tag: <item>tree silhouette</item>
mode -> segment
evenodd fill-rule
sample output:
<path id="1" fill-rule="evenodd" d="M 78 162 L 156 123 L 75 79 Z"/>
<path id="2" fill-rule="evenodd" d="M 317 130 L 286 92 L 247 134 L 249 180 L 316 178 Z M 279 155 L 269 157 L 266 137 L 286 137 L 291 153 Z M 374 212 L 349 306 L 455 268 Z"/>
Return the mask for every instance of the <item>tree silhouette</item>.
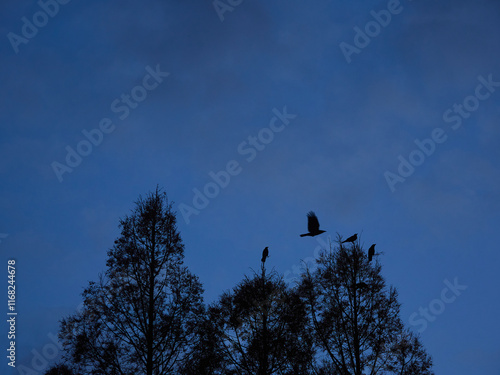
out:
<path id="1" fill-rule="evenodd" d="M 217 310 L 213 309 L 205 309 L 200 317 L 197 327 L 196 335 L 191 344 L 191 349 L 183 364 L 180 373 L 184 375 L 226 375 L 231 373 L 226 371 L 229 365 L 224 354 L 221 339 L 223 335 L 223 326 L 220 325 L 220 316 Z"/>
<path id="2" fill-rule="evenodd" d="M 78 375 L 74 372 L 73 372 L 69 366 L 63 363 L 62 363 L 51 366 L 45 373 L 45 375 Z"/>
<path id="3" fill-rule="evenodd" d="M 215 318 L 215 324 L 218 328 L 218 346 L 224 356 L 221 374 L 269 375 L 274 374 L 309 374 L 312 361 L 312 338 L 308 332 L 305 305 L 294 291 L 288 288 L 281 277 L 274 272 L 267 274 L 263 263 L 260 275 L 255 274 L 252 278 L 246 277 L 231 291 L 223 293 L 218 302 L 210 306 L 211 316 Z"/>
<path id="4" fill-rule="evenodd" d="M 419 341 L 411 332 L 405 330 L 399 315 L 400 306 L 397 300 L 397 291 L 392 287 L 387 287 L 381 273 L 381 266 L 378 261 L 374 264 L 369 262 L 367 255 L 359 245 L 353 242 L 350 247 L 343 246 L 340 235 L 337 240 L 338 247 L 323 252 L 317 261 L 318 267 L 312 272 L 306 271 L 299 287 L 300 294 L 307 307 L 308 314 L 313 330 L 317 357 L 322 358 L 318 373 L 323 374 L 351 374 L 356 375 L 369 374 L 430 375 L 432 363 Z"/>
<path id="5" fill-rule="evenodd" d="M 176 227 L 176 219 L 166 195 L 158 189 L 144 198 L 139 198 L 132 213 L 120 221 L 121 234 L 108 252 L 107 269 L 97 282 L 91 282 L 83 292 L 84 304 L 82 311 L 62 320 L 60 337 L 66 350 L 66 359 L 77 371 L 87 374 L 116 374 L 125 375 L 148 374 L 175 374 L 188 354 L 190 342 L 194 336 L 199 314 L 203 312 L 201 283 L 182 265 L 184 247 Z"/>
<path id="6" fill-rule="evenodd" d="M 80 311 L 62 320 L 60 336 L 64 346 L 64 363 L 52 366 L 45 375 L 134 375 L 138 374 L 153 375 L 182 374 L 187 375 L 332 375 L 433 375 L 431 359 L 415 334 L 405 328 L 399 315 L 400 307 L 396 288 L 386 286 L 378 259 L 373 262 L 375 244 L 365 253 L 355 235 L 344 241 L 338 236 L 335 247 L 321 254 L 313 271 L 305 270 L 297 287 L 289 287 L 275 271 L 268 273 L 265 267 L 268 248 L 264 249 L 260 272 L 244 279 L 208 307 L 203 304 L 201 283 L 183 264 L 184 248 L 176 226 L 176 219 L 166 195 L 158 189 L 144 198 L 139 198 L 132 213 L 120 221 L 121 234 L 108 252 L 107 268 L 96 283 L 91 281 L 83 293 L 84 303 Z"/>

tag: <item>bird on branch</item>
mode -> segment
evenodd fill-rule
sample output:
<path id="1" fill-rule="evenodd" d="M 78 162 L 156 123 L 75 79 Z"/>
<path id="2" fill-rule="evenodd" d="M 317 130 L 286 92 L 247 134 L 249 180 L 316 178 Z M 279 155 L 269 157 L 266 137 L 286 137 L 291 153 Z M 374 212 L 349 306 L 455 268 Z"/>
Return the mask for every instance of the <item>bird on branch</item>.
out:
<path id="1" fill-rule="evenodd" d="M 377 244 L 372 244 L 369 249 L 368 252 L 368 259 L 370 262 L 375 254 L 375 245 Z"/>
<path id="2" fill-rule="evenodd" d="M 312 237 L 320 234 L 325 232 L 327 231 L 321 230 L 319 229 L 320 225 L 318 219 L 316 215 L 313 211 L 311 211 L 307 214 L 308 222 L 308 233 L 302 234 L 299 237 L 310 236 Z"/>
<path id="3" fill-rule="evenodd" d="M 269 258 L 269 251 L 268 247 L 265 247 L 262 253 L 262 258 L 261 260 L 263 264 L 268 256 Z"/>
<path id="4" fill-rule="evenodd" d="M 354 243 L 357 239 L 357 233 L 355 234 L 343 241 L 341 243 L 349 242 Z"/>

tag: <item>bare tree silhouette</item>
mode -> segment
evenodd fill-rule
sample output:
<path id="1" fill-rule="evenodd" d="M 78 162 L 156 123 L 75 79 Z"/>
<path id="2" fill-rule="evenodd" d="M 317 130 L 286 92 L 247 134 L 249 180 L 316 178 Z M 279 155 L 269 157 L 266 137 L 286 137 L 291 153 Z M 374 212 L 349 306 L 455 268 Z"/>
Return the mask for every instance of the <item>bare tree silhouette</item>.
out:
<path id="1" fill-rule="evenodd" d="M 338 246 L 322 253 L 317 261 L 318 267 L 312 272 L 306 271 L 299 287 L 300 294 L 307 306 L 316 346 L 316 355 L 322 360 L 318 373 L 323 374 L 384 375 L 388 374 L 409 375 L 431 375 L 432 362 L 430 357 L 426 354 L 418 338 L 412 333 L 404 329 L 399 313 L 400 306 L 397 300 L 397 291 L 392 287 L 387 288 L 381 273 L 381 265 L 370 263 L 364 251 L 356 244 L 349 248 L 342 247 L 340 235 L 337 240 Z"/>
<path id="2" fill-rule="evenodd" d="M 399 314 L 396 288 L 386 286 L 379 262 L 371 262 L 375 254 L 375 243 L 366 252 L 361 248 L 356 234 L 344 240 L 338 235 L 335 247 L 323 252 L 317 260 L 314 271 L 306 269 L 296 287 L 288 286 L 276 271 L 266 272 L 265 262 L 269 255 L 269 247 L 263 248 L 260 272 L 244 279 L 209 306 L 203 305 L 201 284 L 182 263 L 184 250 L 172 208 L 165 195 L 158 189 L 144 199 L 140 198 L 131 214 L 120 221 L 121 234 L 108 252 L 107 269 L 97 282 L 91 282 L 83 292 L 84 306 L 82 310 L 62 320 L 60 336 L 64 346 L 64 363 L 53 366 L 45 375 L 133 375 L 138 374 L 153 375 L 174 374 L 197 375 L 348 375 L 433 375 L 431 359 L 415 334 L 405 328 Z M 316 215 L 311 211 L 308 215 L 308 233 L 300 236 L 314 236 L 322 233 Z M 350 241 L 352 246 L 341 246 Z"/>
<path id="3" fill-rule="evenodd" d="M 62 320 L 60 337 L 66 350 L 66 359 L 74 365 L 75 369 L 86 374 L 168 374 L 176 371 L 189 349 L 189 344 L 194 336 L 198 318 L 202 313 L 202 286 L 182 263 L 184 247 L 176 227 L 176 219 L 166 195 L 158 189 L 144 199 L 140 198 L 131 214 L 120 221 L 121 235 L 115 242 L 114 247 L 108 251 L 107 270 L 98 282 L 91 282 L 84 292 L 84 307 L 82 311 Z"/>
<path id="4" fill-rule="evenodd" d="M 263 262 L 260 275 L 255 274 L 252 278 L 247 277 L 232 290 L 224 293 L 216 304 L 211 307 L 212 315 L 219 317 L 217 324 L 222 335 L 219 339 L 220 346 L 225 358 L 223 362 L 225 366 L 221 374 L 250 374 L 262 375 L 281 374 L 286 375 L 301 374 L 306 375 L 311 373 L 312 359 L 312 338 L 307 328 L 307 323 L 305 305 L 294 291 L 288 288 L 281 277 L 274 272 L 267 274 Z"/>

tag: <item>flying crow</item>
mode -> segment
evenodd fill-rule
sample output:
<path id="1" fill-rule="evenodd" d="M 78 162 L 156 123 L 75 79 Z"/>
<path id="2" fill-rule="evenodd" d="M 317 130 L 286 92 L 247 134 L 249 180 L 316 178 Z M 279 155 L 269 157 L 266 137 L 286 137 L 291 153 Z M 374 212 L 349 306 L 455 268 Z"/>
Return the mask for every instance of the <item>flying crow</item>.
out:
<path id="1" fill-rule="evenodd" d="M 302 234 L 299 237 L 310 236 L 312 237 L 320 234 L 325 232 L 327 231 L 321 230 L 319 228 L 319 222 L 317 217 L 313 211 L 311 211 L 307 214 L 308 220 L 308 233 Z"/>
<path id="2" fill-rule="evenodd" d="M 375 254 L 375 245 L 377 244 L 372 244 L 369 249 L 368 252 L 368 259 L 370 262 Z"/>
<path id="3" fill-rule="evenodd" d="M 269 252 L 268 247 L 265 247 L 265 248 L 262 253 L 262 257 L 261 261 L 264 263 L 266 259 L 269 255 Z"/>
<path id="4" fill-rule="evenodd" d="M 342 242 L 342 243 L 349 242 L 354 243 L 357 239 L 357 233 L 355 234 L 343 241 Z"/>

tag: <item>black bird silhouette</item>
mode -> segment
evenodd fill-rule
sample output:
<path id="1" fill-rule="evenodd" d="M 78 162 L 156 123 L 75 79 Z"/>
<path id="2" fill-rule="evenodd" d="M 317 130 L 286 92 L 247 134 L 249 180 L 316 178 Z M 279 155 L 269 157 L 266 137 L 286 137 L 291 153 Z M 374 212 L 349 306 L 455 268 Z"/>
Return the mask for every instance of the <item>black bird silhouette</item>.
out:
<path id="1" fill-rule="evenodd" d="M 264 263 L 266 259 L 269 255 L 269 252 L 268 247 L 265 247 L 262 253 L 262 257 L 261 261 Z"/>
<path id="2" fill-rule="evenodd" d="M 325 232 L 327 231 L 321 230 L 319 229 L 320 225 L 317 217 L 313 211 L 311 211 L 307 214 L 308 222 L 308 233 L 302 234 L 299 237 L 310 236 L 312 237 L 320 234 Z"/>
<path id="3" fill-rule="evenodd" d="M 354 242 L 357 240 L 357 233 L 355 234 L 343 241 L 342 242 L 342 243 L 349 242 L 353 243 Z"/>
<path id="4" fill-rule="evenodd" d="M 375 245 L 377 244 L 372 244 L 369 249 L 368 252 L 368 259 L 370 262 L 375 254 Z"/>

